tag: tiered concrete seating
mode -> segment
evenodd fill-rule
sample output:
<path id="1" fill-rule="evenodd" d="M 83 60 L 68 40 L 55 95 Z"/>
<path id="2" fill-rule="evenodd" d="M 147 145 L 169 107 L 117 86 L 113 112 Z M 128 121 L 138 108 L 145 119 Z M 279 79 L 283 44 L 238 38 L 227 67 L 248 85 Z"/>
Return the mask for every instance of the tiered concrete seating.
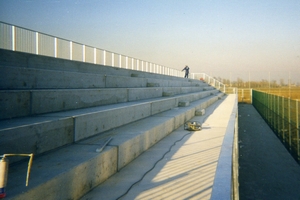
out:
<path id="1" fill-rule="evenodd" d="M 217 101 L 223 94 L 217 90 L 200 81 L 125 69 L 90 64 L 4 50 L 0 50 L 0 103 L 0 139 L 0 154 L 13 153 L 35 153 L 29 186 L 25 187 L 25 177 L 28 164 L 19 158 L 10 158 L 11 163 L 7 187 L 8 199 L 77 199 L 115 173 L 153 145 L 173 131 L 195 115 L 196 110 L 205 108 Z M 109 138 L 113 139 L 102 152 L 96 152 Z"/>

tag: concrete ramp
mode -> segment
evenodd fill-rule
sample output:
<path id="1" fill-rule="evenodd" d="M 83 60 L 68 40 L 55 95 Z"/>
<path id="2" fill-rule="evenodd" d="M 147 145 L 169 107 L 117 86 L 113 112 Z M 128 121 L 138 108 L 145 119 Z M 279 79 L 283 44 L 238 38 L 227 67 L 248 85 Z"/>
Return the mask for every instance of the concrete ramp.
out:
<path id="1" fill-rule="evenodd" d="M 81 200 L 89 200 L 104 199 L 111 200 L 120 199 L 124 200 L 143 199 L 220 199 L 220 190 L 226 190 L 227 185 L 222 185 L 218 186 L 218 179 L 226 179 L 223 181 L 228 181 L 226 178 L 227 171 L 219 171 L 225 163 L 219 162 L 221 154 L 224 154 L 224 148 L 227 148 L 224 139 L 226 135 L 230 135 L 227 128 L 230 123 L 231 116 L 236 114 L 236 95 L 229 95 L 206 109 L 205 115 L 201 116 L 194 116 L 191 120 L 203 122 L 202 131 L 190 131 L 184 130 L 184 126 L 181 126 L 141 155 L 106 181 L 81 198 Z M 223 196 L 223 199 L 230 199 L 232 196 Z M 223 177 L 215 177 L 221 174 Z M 226 182 L 229 186 L 231 182 Z"/>

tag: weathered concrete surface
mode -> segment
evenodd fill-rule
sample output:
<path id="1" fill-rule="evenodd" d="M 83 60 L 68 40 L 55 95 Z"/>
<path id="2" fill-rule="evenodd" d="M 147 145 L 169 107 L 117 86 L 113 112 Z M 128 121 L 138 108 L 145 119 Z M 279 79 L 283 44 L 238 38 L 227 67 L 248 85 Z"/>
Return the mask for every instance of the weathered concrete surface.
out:
<path id="1" fill-rule="evenodd" d="M 0 120 L 9 118 L 14 117 L 18 117 L 27 116 L 30 114 L 31 96 L 30 91 L 20 91 L 14 90 L 16 91 L 0 91 Z"/>
<path id="2" fill-rule="evenodd" d="M 45 117 L 37 117 L 21 119 L 17 119 L 13 121 L 9 120 L 2 120 L 0 124 L 0 155 L 7 153 L 33 153 L 37 155 L 71 143 L 74 141 L 74 126 L 72 117 L 63 117 L 59 119 L 56 117 L 47 116 L 49 117 L 43 116 Z M 10 163 L 15 162 L 19 160 L 24 159 L 24 157 L 9 157 Z"/>
<path id="3" fill-rule="evenodd" d="M 114 89 L 90 89 L 70 90 L 66 89 L 58 90 L 45 90 L 31 91 L 32 95 L 32 114 L 37 114 L 54 112 L 63 111 L 82 108 L 119 103 L 123 102 L 127 102 L 127 89 L 116 88 Z"/>
<path id="4" fill-rule="evenodd" d="M 46 114 L 33 117 L 28 117 L 21 119 L 4 120 L 0 121 L 0 137 L 2 138 L 0 142 L 1 146 L 0 153 L 10 152 L 19 153 L 33 152 L 37 155 L 54 149 L 95 135 L 140 119 L 177 107 L 179 97 L 174 97 L 159 99 L 152 99 L 139 102 L 131 102 L 121 103 L 97 107 Z M 209 96 L 200 101 L 202 106 L 206 107 L 212 103 L 218 100 L 217 96 Z M 18 160 L 22 158 L 13 158 L 12 161 Z M 204 97 L 210 93 L 205 93 Z M 192 115 L 194 115 L 194 111 L 193 109 Z M 195 109 L 199 107 L 197 105 Z"/>
<path id="5" fill-rule="evenodd" d="M 19 117 L 24 117 L 39 114 L 72 110 L 75 109 L 79 109 L 118 103 L 142 100 L 161 97 L 163 96 L 163 87 L 155 88 L 147 88 L 110 88 L 88 89 L 61 89 L 17 90 L 7 90 L 0 91 L 0 102 L 2 102 L 0 106 L 0 113 L 1 111 L 0 119 L 5 119 Z M 211 91 L 204 91 L 199 87 L 195 87 L 199 92 L 189 93 L 181 93 L 178 97 L 182 101 L 195 101 L 206 96 L 217 94 L 219 90 Z M 182 88 L 179 88 L 181 92 Z"/>
<path id="6" fill-rule="evenodd" d="M 50 88 L 48 89 L 59 88 L 77 88 L 105 88 L 105 76 L 101 74 L 86 73 L 82 73 L 65 71 L 57 71 L 53 70 L 39 69 L 19 67 L 6 67 L 0 66 L 0 81 L 1 79 L 0 89 L 43 89 Z"/>
<path id="7" fill-rule="evenodd" d="M 147 79 L 145 78 L 141 78 L 135 77 L 135 78 L 123 76 L 113 76 L 107 75 L 105 79 L 105 87 L 110 88 L 127 87 L 131 88 L 135 87 L 137 88 L 146 87 L 147 83 Z"/>
<path id="8" fill-rule="evenodd" d="M 165 87 L 172 87 L 176 88 L 185 87 L 186 92 L 177 92 L 180 93 L 195 92 L 200 91 L 199 88 L 205 87 L 208 85 L 204 83 L 195 82 L 195 83 L 186 81 L 178 80 L 174 80 L 151 78 L 142 78 L 138 77 L 132 78 L 131 76 L 117 75 L 108 75 L 101 73 L 77 72 L 45 69 L 22 67 L 9 67 L 0 65 L 0 89 L 66 89 L 64 88 L 73 89 L 104 88 L 136 88 L 147 87 L 147 83 L 154 86 Z"/>
<path id="9" fill-rule="evenodd" d="M 102 111 L 97 112 L 89 113 L 82 115 L 74 116 L 75 120 L 75 142 L 80 140 L 103 132 L 138 120 L 144 118 L 151 116 L 151 102 L 148 103 L 124 106 L 119 108 L 109 109 Z"/>
<path id="10" fill-rule="evenodd" d="M 248 104 L 239 104 L 239 162 L 240 168 L 239 172 L 240 196 L 241 200 L 247 199 L 248 200 L 265 199 L 280 200 L 285 199 L 296 200 L 300 199 L 300 167 L 285 148 L 283 145 L 252 105 Z"/>
<path id="11" fill-rule="evenodd" d="M 214 180 L 215 173 L 222 144 L 224 136 L 233 106 L 233 99 L 229 96 L 206 109 L 206 115 L 194 117 L 192 120 L 204 122 L 202 131 L 192 132 L 184 130 L 182 126 L 130 163 L 113 176 L 103 183 L 81 198 L 81 200 L 112 199 L 132 200 L 133 199 L 210 199 Z"/>
<path id="12" fill-rule="evenodd" d="M 36 158 L 32 170 L 30 185 L 28 188 L 19 186 L 21 181 L 22 173 L 26 174 L 26 163 L 14 167 L 9 171 L 10 182 L 7 188 L 10 192 L 10 199 L 45 199 L 46 197 L 50 199 L 78 199 L 80 196 L 105 180 L 110 176 L 127 165 L 133 160 L 160 140 L 172 132 L 177 127 L 193 116 L 196 108 L 203 105 L 202 103 L 213 99 L 217 101 L 216 97 L 208 97 L 192 103 L 190 107 L 178 108 L 156 115 L 147 118 L 112 130 L 93 138 L 90 138 L 57 150 Z M 113 137 L 113 139 L 103 153 L 98 154 L 95 150 L 101 146 L 104 142 L 104 137 Z M 174 120 L 179 113 L 183 114 L 182 121 Z M 51 192 L 56 193 L 51 196 Z"/>
<path id="13" fill-rule="evenodd" d="M 25 186 L 25 182 L 27 166 L 26 162 L 19 165 L 10 167 L 7 188 L 7 199 L 21 200 L 28 199 L 47 199 L 51 200 L 64 199 L 77 199 L 92 188 L 101 183 L 117 171 L 117 147 L 108 147 L 102 152 L 98 154 L 95 150 L 100 147 L 96 145 L 83 145 L 77 144 L 55 151 L 54 153 L 45 155 L 39 158 L 35 158 L 31 169 L 31 173 L 28 187 Z"/>
<path id="14" fill-rule="evenodd" d="M 116 67 L 106 66 L 97 64 L 85 63 L 78 61 L 67 60 L 44 56 L 13 51 L 8 50 L 0 49 L 0 66 L 11 67 L 31 68 L 40 69 L 75 72 L 108 75 L 133 77 L 132 74 L 134 74 L 134 77 L 147 78 L 164 79 L 166 78 L 170 80 L 178 80 L 180 79 L 185 82 L 189 82 L 197 84 L 200 81 L 193 81 L 178 77 L 173 77 L 171 76 L 158 74 L 139 71 L 127 69 Z"/>

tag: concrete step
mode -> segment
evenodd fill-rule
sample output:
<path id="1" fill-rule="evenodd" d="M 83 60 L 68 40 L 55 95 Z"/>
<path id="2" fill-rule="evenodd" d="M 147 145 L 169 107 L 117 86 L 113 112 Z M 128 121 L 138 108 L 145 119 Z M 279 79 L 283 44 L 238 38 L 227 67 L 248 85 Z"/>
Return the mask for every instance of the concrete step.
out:
<path id="1" fill-rule="evenodd" d="M 127 102 L 173 95 L 184 94 L 194 92 L 199 92 L 207 89 L 207 87 L 149 87 L 147 88 L 111 88 L 89 89 L 51 89 L 43 90 L 39 89 L 35 90 L 0 90 L 0 112 L 1 114 L 0 119 L 6 119 L 18 117 L 32 116 L 32 115 L 55 112 L 64 111 L 75 109 L 85 108 L 97 106 Z"/>
<path id="2" fill-rule="evenodd" d="M 217 99 L 223 94 L 216 90 L 212 90 L 169 97 L 157 98 L 116 104 L 103 106 L 52 113 L 8 120 L 0 120 L 0 147 L 1 145 L 0 154 L 12 152 L 15 153 L 33 153 L 37 155 L 47 152 L 65 145 L 71 144 L 92 136 L 141 119 L 175 108 L 182 102 L 193 102 L 207 97 Z M 16 162 L 22 158 L 12 158 L 12 162 Z"/>
<path id="3" fill-rule="evenodd" d="M 162 87 L 178 87 L 207 86 L 207 84 L 200 81 L 188 81 L 184 79 L 179 78 L 176 80 L 168 78 L 161 79 L 153 78 L 139 77 L 135 77 L 123 75 L 110 75 L 95 73 L 84 73 L 68 71 L 64 71 L 44 69 L 31 68 L 11 67 L 0 66 L 0 90 L 33 89 L 78 89 L 101 88 L 135 88 L 148 87 L 152 85 Z"/>
<path id="4" fill-rule="evenodd" d="M 97 74 L 119 76 L 135 77 L 146 78 L 152 78 L 161 79 L 176 80 L 180 79 L 183 81 L 191 81 L 191 79 L 187 79 L 179 77 L 174 77 L 172 76 L 159 74 L 140 71 L 128 69 L 94 64 L 56 58 L 38 55 L 0 49 L 0 66 L 7 67 L 15 67 L 35 69 L 42 69 L 58 71 L 64 71 L 86 73 Z M 191 82 L 196 81 L 195 79 Z"/>
<path id="5" fill-rule="evenodd" d="M 83 195 L 107 179 L 125 166 L 156 143 L 168 135 L 194 116 L 196 110 L 205 108 L 217 101 L 222 95 L 218 96 L 211 96 L 192 102 L 187 107 L 177 107 L 116 128 L 101 134 L 62 148 L 52 152 L 38 156 L 34 159 L 29 182 L 29 186 L 25 188 L 24 177 L 26 176 L 27 162 L 16 163 L 10 167 L 8 178 L 7 191 L 7 199 L 78 199 Z M 102 147 L 109 137 L 113 138 L 108 145 L 102 152 L 98 153 L 96 149 Z"/>
<path id="6" fill-rule="evenodd" d="M 226 137 L 229 133 L 227 127 L 235 125 L 230 122 L 231 117 L 234 113 L 234 99 L 229 95 L 216 102 L 211 106 L 205 108 L 205 114 L 193 117 L 190 121 L 197 121 L 202 123 L 202 131 L 190 131 L 184 130 L 184 126 L 181 126 L 124 167 L 117 173 L 82 197 L 80 200 L 95 200 L 99 199 L 112 200 L 120 199 L 124 200 L 143 199 L 212 199 L 214 193 L 219 192 L 219 196 L 214 199 L 232 199 L 216 189 L 219 187 L 226 191 L 230 194 L 231 176 L 227 179 L 227 174 L 233 172 L 229 167 L 229 171 L 223 166 L 230 166 L 233 164 L 222 157 L 225 148 L 227 152 L 226 159 L 232 157 L 231 148 L 225 144 L 233 140 Z M 217 183 L 218 175 L 222 180 L 222 184 Z M 222 166 L 220 169 L 216 166 Z"/>

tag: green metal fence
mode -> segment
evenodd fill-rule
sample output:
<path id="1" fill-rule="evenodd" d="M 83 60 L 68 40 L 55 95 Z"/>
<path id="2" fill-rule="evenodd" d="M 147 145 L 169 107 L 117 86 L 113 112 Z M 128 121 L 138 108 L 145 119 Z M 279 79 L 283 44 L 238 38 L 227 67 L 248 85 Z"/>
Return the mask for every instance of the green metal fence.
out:
<path id="1" fill-rule="evenodd" d="M 253 105 L 268 124 L 274 132 L 280 139 L 295 159 L 300 163 L 300 156 L 299 121 L 299 116 L 300 110 L 299 105 L 299 101 L 284 97 L 255 90 L 253 90 L 252 95 L 252 103 Z"/>

